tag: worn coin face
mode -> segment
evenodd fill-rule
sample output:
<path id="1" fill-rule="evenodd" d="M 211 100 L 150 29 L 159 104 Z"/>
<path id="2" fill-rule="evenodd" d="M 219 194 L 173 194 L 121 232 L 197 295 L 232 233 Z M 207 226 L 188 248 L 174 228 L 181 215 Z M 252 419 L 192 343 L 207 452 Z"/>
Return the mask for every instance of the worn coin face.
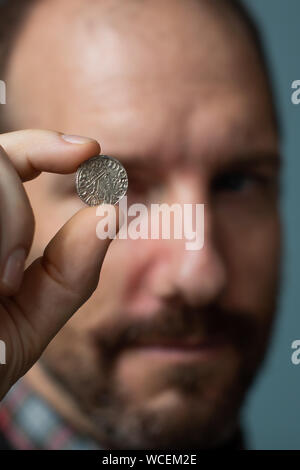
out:
<path id="1" fill-rule="evenodd" d="M 124 168 L 118 160 L 112 157 L 105 155 L 98 155 L 87 160 L 80 165 L 76 173 L 76 189 L 79 196 L 86 204 L 93 206 L 103 204 L 117 204 L 126 193 L 128 188 L 128 179 L 127 174 Z"/>

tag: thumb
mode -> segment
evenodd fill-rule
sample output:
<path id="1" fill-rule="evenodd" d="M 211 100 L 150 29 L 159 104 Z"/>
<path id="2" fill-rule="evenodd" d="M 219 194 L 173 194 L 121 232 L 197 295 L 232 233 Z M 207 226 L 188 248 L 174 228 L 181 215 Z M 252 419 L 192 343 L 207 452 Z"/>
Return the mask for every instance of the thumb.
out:
<path id="1" fill-rule="evenodd" d="M 100 218 L 96 215 L 96 207 L 89 207 L 78 212 L 67 222 L 51 241 L 46 248 L 42 257 L 34 261 L 25 271 L 23 283 L 20 290 L 12 299 L 17 306 L 22 315 L 22 322 L 27 323 L 23 327 L 19 322 L 21 335 L 30 332 L 30 343 L 36 345 L 36 351 L 34 355 L 39 355 L 52 338 L 67 321 L 90 296 L 97 286 L 101 267 L 108 248 L 112 238 L 99 239 L 95 231 Z M 109 215 L 106 219 L 110 228 L 115 226 L 115 234 L 119 228 L 119 211 L 117 206 L 106 206 Z M 25 350 L 28 338 L 22 338 Z"/>

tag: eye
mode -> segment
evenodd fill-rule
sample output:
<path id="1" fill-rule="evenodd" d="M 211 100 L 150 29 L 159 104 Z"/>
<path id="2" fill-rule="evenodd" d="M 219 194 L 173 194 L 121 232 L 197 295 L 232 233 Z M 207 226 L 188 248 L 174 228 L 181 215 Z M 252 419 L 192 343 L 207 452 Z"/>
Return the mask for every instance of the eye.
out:
<path id="1" fill-rule="evenodd" d="M 250 186 L 257 184 L 261 179 L 257 176 L 252 174 L 241 172 L 235 171 L 231 172 L 218 176 L 213 182 L 213 189 L 217 191 L 240 192 L 246 189 Z"/>
<path id="2" fill-rule="evenodd" d="M 129 176 L 129 182 L 128 197 L 129 195 L 138 202 L 143 201 L 146 203 L 152 201 L 159 201 L 164 193 L 165 189 L 165 184 L 159 179 L 155 179 L 152 175 L 148 174 L 149 175 Z"/>

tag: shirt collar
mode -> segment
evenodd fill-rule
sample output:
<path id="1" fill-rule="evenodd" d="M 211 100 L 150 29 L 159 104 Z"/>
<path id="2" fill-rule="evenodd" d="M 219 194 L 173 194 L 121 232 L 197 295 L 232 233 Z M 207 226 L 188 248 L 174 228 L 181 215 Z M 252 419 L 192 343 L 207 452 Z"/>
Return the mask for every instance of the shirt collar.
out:
<path id="1" fill-rule="evenodd" d="M 0 430 L 6 439 L 15 449 L 26 450 L 34 449 L 35 450 L 101 450 L 101 447 L 95 442 L 85 436 L 81 435 L 68 424 L 64 420 L 46 401 L 30 388 L 24 380 L 20 379 L 12 388 L 1 403 L 0 410 Z"/>

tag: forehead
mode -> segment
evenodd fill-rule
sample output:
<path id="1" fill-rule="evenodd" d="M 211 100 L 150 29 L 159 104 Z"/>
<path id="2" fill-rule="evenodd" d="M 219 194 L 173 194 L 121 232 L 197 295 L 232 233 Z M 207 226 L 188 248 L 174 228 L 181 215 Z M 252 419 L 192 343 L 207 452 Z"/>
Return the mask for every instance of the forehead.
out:
<path id="1" fill-rule="evenodd" d="M 33 14 L 16 47 L 11 61 L 10 78 L 13 95 L 11 113 L 19 127 L 42 127 L 60 129 L 66 132 L 89 135 L 100 140 L 103 150 L 107 147 L 118 155 L 120 147 L 132 150 L 133 145 L 140 154 L 146 149 L 155 151 L 166 146 L 168 151 L 178 152 L 181 144 L 192 148 L 223 139 L 224 135 L 240 139 L 258 134 L 267 135 L 271 130 L 271 109 L 265 81 L 254 49 L 241 25 L 231 18 L 226 21 L 204 9 L 200 9 L 194 1 L 172 1 L 172 9 L 169 1 L 161 2 L 103 2 L 106 8 L 98 8 L 102 2 L 81 1 L 67 2 L 63 0 L 58 7 L 58 2 L 42 2 Z M 138 3 L 149 5 L 142 9 L 137 7 Z M 53 3 L 57 3 L 57 13 L 53 11 Z"/>

